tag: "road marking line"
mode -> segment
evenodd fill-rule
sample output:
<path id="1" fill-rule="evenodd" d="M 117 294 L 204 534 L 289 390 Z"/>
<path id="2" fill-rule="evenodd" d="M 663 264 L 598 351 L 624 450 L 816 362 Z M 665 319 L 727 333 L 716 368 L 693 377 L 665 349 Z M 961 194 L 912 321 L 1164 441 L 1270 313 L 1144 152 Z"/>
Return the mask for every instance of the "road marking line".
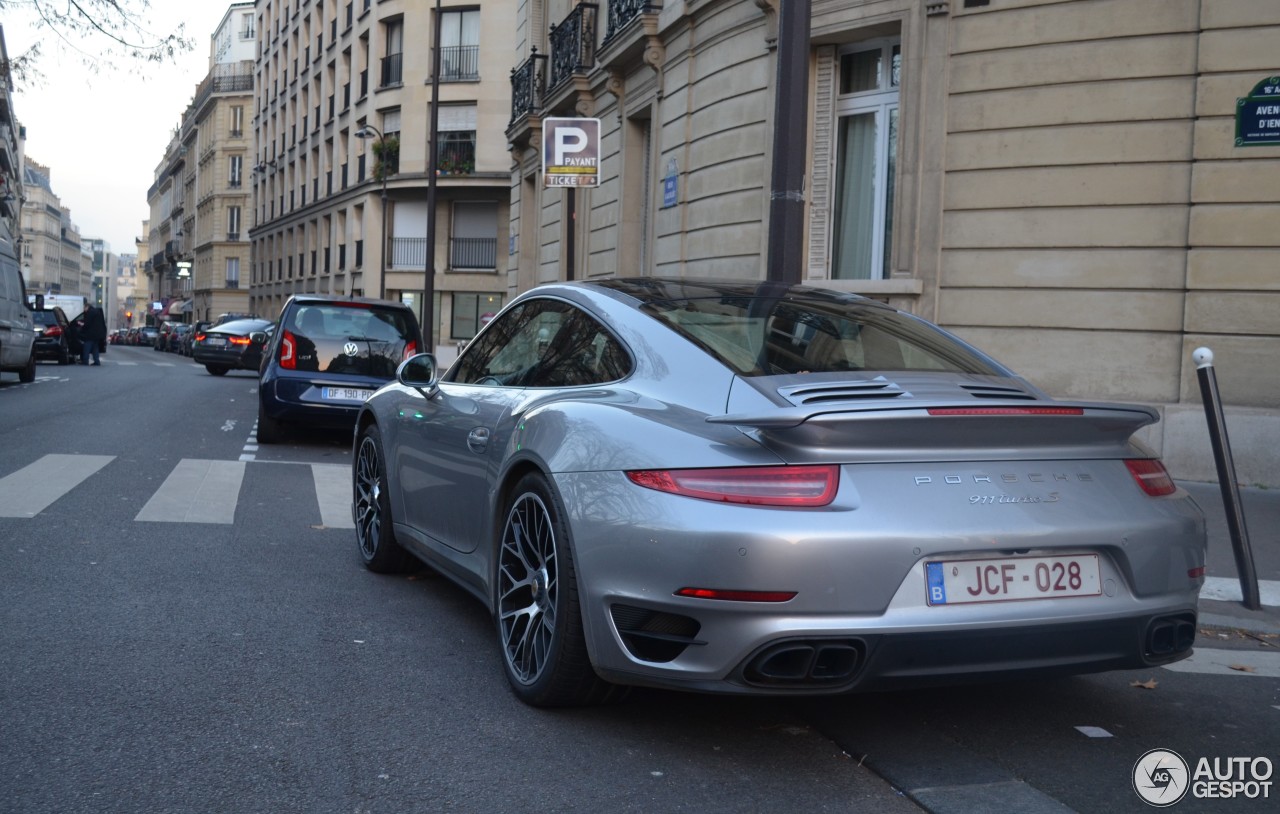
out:
<path id="1" fill-rule="evenodd" d="M 331 528 L 354 528 L 351 511 L 352 491 L 350 466 L 330 464 L 311 464 L 317 499 L 321 514 L 321 521 L 324 526 Z"/>
<path id="2" fill-rule="evenodd" d="M 1179 672 L 1221 675 L 1238 675 L 1280 678 L 1280 653 L 1246 650 L 1225 650 L 1196 647 L 1191 657 L 1171 664 L 1164 665 L 1164 669 Z M 1232 665 L 1251 667 L 1254 671 L 1232 669 Z"/>
<path id="3" fill-rule="evenodd" d="M 0 480 L 0 517 L 19 518 L 32 518 L 113 460 L 116 456 L 57 454 L 48 454 L 29 465 L 7 476 Z"/>
<path id="4" fill-rule="evenodd" d="M 1243 598 L 1239 579 L 1235 577 L 1228 578 L 1220 577 L 1205 577 L 1205 583 L 1200 592 L 1200 598 L 1205 599 L 1240 602 Z M 1272 580 L 1259 580 L 1259 591 L 1261 603 L 1267 606 L 1280 606 L 1280 581 Z"/>
<path id="5" fill-rule="evenodd" d="M 182 459 L 134 519 L 138 521 L 208 523 L 232 524 L 245 471 L 245 462 Z"/>

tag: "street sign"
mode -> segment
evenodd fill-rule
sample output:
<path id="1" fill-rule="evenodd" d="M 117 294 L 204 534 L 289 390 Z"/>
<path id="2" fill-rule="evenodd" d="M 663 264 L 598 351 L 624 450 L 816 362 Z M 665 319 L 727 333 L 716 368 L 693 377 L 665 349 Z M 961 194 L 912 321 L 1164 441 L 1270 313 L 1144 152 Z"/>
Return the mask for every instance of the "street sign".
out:
<path id="1" fill-rule="evenodd" d="M 593 118 L 548 118 L 543 120 L 543 143 L 542 147 L 544 187 L 596 187 L 599 183 L 600 146 L 600 120 Z"/>
<path id="2" fill-rule="evenodd" d="M 1263 80 L 1255 86 L 1249 96 L 1237 99 L 1235 146 L 1269 146 L 1280 145 L 1280 76 L 1274 76 Z"/>

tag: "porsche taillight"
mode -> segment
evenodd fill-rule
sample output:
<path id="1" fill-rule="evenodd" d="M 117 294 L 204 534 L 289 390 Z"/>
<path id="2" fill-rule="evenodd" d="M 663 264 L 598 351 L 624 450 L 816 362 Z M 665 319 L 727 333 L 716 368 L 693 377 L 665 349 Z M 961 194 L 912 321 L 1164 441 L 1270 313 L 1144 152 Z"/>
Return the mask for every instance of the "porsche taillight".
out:
<path id="1" fill-rule="evenodd" d="M 1158 459 L 1130 459 L 1125 461 L 1126 467 L 1139 486 L 1147 495 L 1155 497 L 1168 495 L 1176 492 L 1177 488 L 1164 466 Z"/>
<path id="2" fill-rule="evenodd" d="M 628 471 L 626 475 L 633 483 L 646 488 L 706 500 L 739 504 L 790 507 L 821 507 L 831 503 L 836 493 L 839 480 L 839 467 L 835 465 L 804 465 L 699 469 L 647 470 Z"/>
<path id="3" fill-rule="evenodd" d="M 282 368 L 292 370 L 296 369 L 296 337 L 289 331 L 285 330 L 282 335 L 280 356 L 279 361 Z"/>

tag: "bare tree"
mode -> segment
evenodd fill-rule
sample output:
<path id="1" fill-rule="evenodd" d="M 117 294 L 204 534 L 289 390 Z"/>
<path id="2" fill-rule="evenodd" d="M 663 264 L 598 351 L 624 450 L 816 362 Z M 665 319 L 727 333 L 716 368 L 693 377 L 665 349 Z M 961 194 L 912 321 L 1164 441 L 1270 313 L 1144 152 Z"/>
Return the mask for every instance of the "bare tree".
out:
<path id="1" fill-rule="evenodd" d="M 150 30 L 145 19 L 152 6 L 151 0 L 0 0 L 0 16 L 8 17 L 12 13 L 23 13 L 31 19 L 31 23 L 45 38 L 21 54 L 10 58 L 8 64 L 0 65 L 0 74 L 10 76 L 19 85 L 39 84 L 41 76 L 37 68 L 43 45 L 53 38 L 69 51 L 79 56 L 86 67 L 95 72 L 105 67 L 120 67 L 133 62 L 135 68 L 145 64 L 173 62 L 179 56 L 194 48 L 195 40 L 185 36 L 185 26 L 181 24 L 171 33 L 157 33 Z"/>

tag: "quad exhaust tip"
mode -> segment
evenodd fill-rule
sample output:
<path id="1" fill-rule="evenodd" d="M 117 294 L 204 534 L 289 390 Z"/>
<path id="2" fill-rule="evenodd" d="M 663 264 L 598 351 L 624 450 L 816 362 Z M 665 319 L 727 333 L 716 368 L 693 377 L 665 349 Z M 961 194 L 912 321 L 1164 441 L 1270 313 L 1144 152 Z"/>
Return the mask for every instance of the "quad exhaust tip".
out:
<path id="1" fill-rule="evenodd" d="M 1192 648 L 1196 634 L 1196 617 L 1192 614 L 1182 614 L 1172 616 L 1158 617 L 1152 620 L 1148 627 L 1145 642 L 1145 651 L 1149 657 L 1164 658 L 1185 653 Z"/>
<path id="2" fill-rule="evenodd" d="M 832 641 L 793 641 L 775 644 L 752 658 L 743 670 L 743 676 L 748 683 L 761 686 L 812 687 L 837 686 L 852 681 L 864 660 L 865 646 L 858 640 L 836 640 Z"/>

